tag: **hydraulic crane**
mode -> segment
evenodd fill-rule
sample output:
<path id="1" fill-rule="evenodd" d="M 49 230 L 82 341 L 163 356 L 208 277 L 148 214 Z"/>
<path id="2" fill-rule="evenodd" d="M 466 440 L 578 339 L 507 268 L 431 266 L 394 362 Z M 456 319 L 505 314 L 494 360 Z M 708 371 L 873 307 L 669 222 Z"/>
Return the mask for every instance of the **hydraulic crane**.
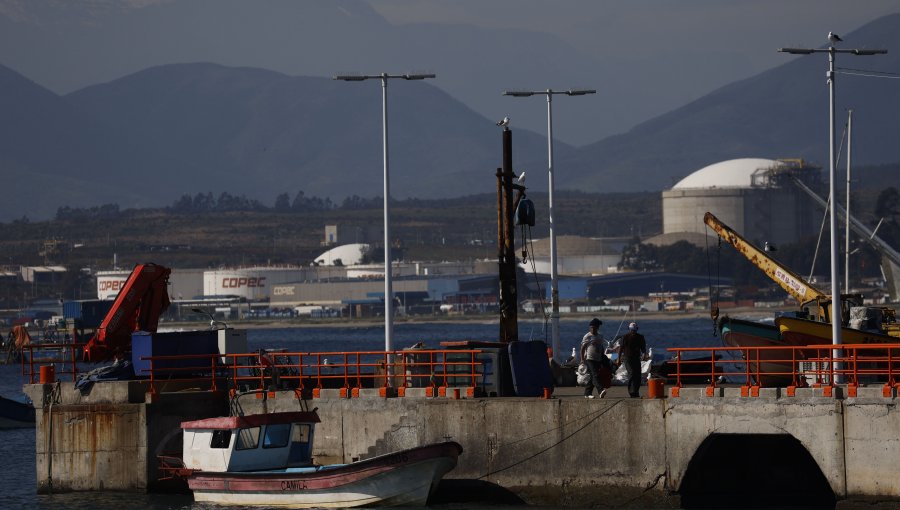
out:
<path id="1" fill-rule="evenodd" d="M 156 332 L 160 317 L 170 304 L 167 287 L 171 269 L 152 263 L 136 265 L 118 294 L 113 305 L 95 333 L 84 349 L 84 360 L 91 362 L 100 362 L 122 356 L 131 350 L 131 333 L 137 331 Z"/>

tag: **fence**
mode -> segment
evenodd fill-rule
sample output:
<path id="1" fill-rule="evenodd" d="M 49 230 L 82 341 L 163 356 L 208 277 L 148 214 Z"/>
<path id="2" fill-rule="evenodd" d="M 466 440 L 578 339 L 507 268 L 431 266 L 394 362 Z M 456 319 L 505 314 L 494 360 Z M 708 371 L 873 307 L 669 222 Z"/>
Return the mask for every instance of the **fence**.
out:
<path id="1" fill-rule="evenodd" d="M 369 388 L 409 388 L 413 387 L 445 389 L 451 386 L 467 387 L 471 393 L 484 386 L 486 374 L 482 367 L 483 360 L 477 358 L 481 350 L 423 350 L 389 352 L 377 351 L 304 353 L 279 351 L 263 351 L 255 353 L 221 355 L 214 354 L 143 357 L 149 364 L 149 372 L 135 375 L 149 377 L 151 392 L 157 392 L 162 384 L 194 385 L 211 391 L 224 390 L 252 390 L 291 389 L 303 392 L 337 387 L 349 393 L 352 389 Z"/>
<path id="2" fill-rule="evenodd" d="M 875 383 L 883 384 L 887 387 L 896 386 L 900 372 L 900 343 L 894 344 L 845 344 L 836 346 L 831 344 L 798 346 L 756 347 L 726 347 L 668 348 L 674 355 L 674 373 L 670 372 L 670 377 L 674 377 L 676 388 L 684 385 L 684 379 L 700 377 L 708 381 L 710 390 L 724 382 L 738 383 L 745 387 L 782 386 L 790 389 L 806 386 L 830 386 L 845 383 L 851 387 Z M 696 360 L 698 354 L 705 357 Z"/>

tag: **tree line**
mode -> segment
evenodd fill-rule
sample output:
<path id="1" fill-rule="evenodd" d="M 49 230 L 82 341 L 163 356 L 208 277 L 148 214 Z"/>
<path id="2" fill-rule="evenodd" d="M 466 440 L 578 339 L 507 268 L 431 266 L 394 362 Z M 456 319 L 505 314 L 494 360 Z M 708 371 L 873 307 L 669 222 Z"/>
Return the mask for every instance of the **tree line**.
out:
<path id="1" fill-rule="evenodd" d="M 364 198 L 357 195 L 348 196 L 339 205 L 326 197 L 308 196 L 302 191 L 298 191 L 292 199 L 289 193 L 282 193 L 277 196 L 273 206 L 267 206 L 258 200 L 249 198 L 244 195 L 233 195 L 225 191 L 216 196 L 211 192 L 183 195 L 174 201 L 172 205 L 162 208 L 166 212 L 174 214 L 187 214 L 222 212 L 270 212 L 293 213 L 321 212 L 339 209 L 348 210 L 358 210 L 380 208 L 384 202 L 381 197 Z M 124 210 L 116 203 L 97 206 L 83 207 L 62 206 L 57 209 L 55 220 L 113 219 L 127 214 L 130 210 Z"/>

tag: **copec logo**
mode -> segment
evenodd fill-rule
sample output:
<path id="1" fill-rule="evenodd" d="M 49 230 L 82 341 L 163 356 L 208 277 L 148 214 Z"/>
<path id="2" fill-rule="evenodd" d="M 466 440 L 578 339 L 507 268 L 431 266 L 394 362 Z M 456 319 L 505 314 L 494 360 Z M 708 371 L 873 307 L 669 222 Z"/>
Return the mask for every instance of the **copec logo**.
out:
<path id="1" fill-rule="evenodd" d="M 222 279 L 221 288 L 258 288 L 265 287 L 265 277 L 226 277 Z"/>
<path id="2" fill-rule="evenodd" d="M 121 288 L 126 284 L 126 280 L 99 280 L 98 283 L 98 290 L 101 292 L 119 292 Z"/>

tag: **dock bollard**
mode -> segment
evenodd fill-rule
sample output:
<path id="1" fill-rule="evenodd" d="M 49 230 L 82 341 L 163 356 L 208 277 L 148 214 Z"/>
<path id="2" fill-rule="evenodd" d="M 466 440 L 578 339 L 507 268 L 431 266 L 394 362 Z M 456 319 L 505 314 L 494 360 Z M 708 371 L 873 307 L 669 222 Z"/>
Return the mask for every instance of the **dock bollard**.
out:
<path id="1" fill-rule="evenodd" d="M 665 379 L 661 378 L 651 378 L 653 377 L 647 379 L 648 389 L 648 398 L 665 398 Z"/>
<path id="2" fill-rule="evenodd" d="M 55 365 L 45 365 L 40 367 L 39 372 L 39 380 L 40 384 L 51 384 L 55 382 Z"/>

